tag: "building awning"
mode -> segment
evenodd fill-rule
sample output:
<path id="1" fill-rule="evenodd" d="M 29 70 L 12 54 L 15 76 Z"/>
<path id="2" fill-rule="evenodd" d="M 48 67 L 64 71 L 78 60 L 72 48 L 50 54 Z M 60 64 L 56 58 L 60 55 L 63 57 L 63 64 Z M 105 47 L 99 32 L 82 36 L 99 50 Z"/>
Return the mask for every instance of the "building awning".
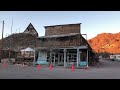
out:
<path id="1" fill-rule="evenodd" d="M 37 37 L 38 38 L 56 38 L 63 37 L 67 37 L 71 36 L 80 35 L 80 33 L 69 33 L 71 34 L 66 34 L 54 35 L 45 36 Z"/>
<path id="2" fill-rule="evenodd" d="M 55 49 L 88 49 L 88 46 L 84 45 L 86 46 L 67 46 L 52 48 Z M 48 47 L 37 47 L 37 50 L 48 50 L 50 48 Z"/>

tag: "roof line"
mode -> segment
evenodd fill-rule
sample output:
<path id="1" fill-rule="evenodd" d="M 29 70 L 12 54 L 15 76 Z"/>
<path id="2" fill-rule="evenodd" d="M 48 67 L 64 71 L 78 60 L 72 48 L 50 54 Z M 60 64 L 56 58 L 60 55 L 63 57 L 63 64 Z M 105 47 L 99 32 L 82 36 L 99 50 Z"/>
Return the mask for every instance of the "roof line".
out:
<path id="1" fill-rule="evenodd" d="M 73 24 L 64 24 L 56 25 L 44 26 L 45 27 L 50 27 L 59 26 L 70 25 L 81 24 L 83 23 L 75 23 Z"/>
<path id="2" fill-rule="evenodd" d="M 32 25 L 33 29 L 38 33 L 32 23 L 29 23 L 29 24 L 25 30 L 28 28 L 29 28 L 30 25 Z"/>
<path id="3" fill-rule="evenodd" d="M 45 36 L 37 37 L 38 38 L 53 38 L 66 37 L 78 35 L 82 35 L 79 33 L 70 33 L 72 34 L 68 34 L 56 35 Z"/>

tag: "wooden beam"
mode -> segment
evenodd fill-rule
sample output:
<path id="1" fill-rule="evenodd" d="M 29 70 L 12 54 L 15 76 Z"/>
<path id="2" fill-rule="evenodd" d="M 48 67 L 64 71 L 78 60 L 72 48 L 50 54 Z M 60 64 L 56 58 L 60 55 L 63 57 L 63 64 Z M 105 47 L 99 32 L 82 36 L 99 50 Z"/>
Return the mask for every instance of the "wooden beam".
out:
<path id="1" fill-rule="evenodd" d="M 77 67 L 79 67 L 79 49 L 77 49 Z"/>
<path id="2" fill-rule="evenodd" d="M 64 67 L 66 67 L 66 51 L 68 50 L 64 49 Z"/>

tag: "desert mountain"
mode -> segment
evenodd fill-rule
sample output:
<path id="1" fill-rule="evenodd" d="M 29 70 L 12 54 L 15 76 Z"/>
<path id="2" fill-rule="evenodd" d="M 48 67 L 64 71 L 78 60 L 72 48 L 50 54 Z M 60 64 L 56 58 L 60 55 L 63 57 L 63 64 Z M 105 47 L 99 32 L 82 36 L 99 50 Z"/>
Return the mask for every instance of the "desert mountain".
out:
<path id="1" fill-rule="evenodd" d="M 88 40 L 88 42 L 94 51 L 98 53 L 105 52 L 113 54 L 120 53 L 120 32 L 118 33 L 113 34 L 111 33 L 103 33 L 99 34 L 95 37 L 91 39 Z"/>

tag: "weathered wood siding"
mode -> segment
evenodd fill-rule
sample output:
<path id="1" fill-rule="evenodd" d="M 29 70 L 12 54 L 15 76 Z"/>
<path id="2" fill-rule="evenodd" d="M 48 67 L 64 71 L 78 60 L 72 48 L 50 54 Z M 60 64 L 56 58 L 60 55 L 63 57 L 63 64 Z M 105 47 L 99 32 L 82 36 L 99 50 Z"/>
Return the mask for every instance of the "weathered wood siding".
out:
<path id="1" fill-rule="evenodd" d="M 80 33 L 80 24 L 66 24 L 68 25 L 63 25 L 49 26 L 45 26 L 45 36 L 50 35 L 58 35 L 63 34 L 76 33 Z"/>

